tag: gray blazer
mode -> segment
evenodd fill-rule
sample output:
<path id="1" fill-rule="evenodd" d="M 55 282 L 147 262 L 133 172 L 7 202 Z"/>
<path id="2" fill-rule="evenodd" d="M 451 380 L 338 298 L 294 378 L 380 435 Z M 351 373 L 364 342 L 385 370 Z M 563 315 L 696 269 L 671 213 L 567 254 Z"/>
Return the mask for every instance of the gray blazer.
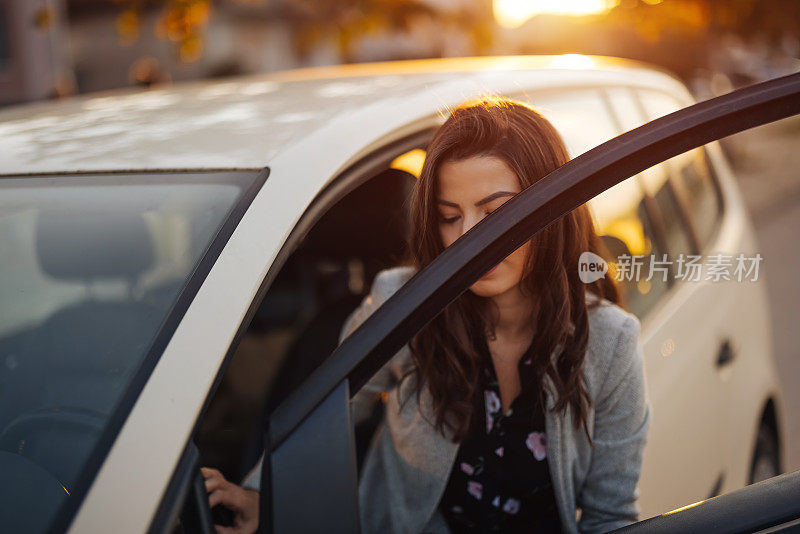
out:
<path id="1" fill-rule="evenodd" d="M 637 521 L 639 510 L 637 503 L 642 454 L 650 421 L 650 407 L 644 381 L 642 352 L 638 340 L 640 324 L 637 318 L 605 299 L 589 312 L 590 331 L 584 369 L 588 391 L 594 402 L 588 413 L 588 427 L 596 447 L 590 447 L 582 428 L 575 429 L 569 412 L 552 414 L 553 399 L 547 394 L 546 427 L 548 462 L 559 513 L 565 532 L 604 532 Z M 398 401 L 397 382 L 411 363 L 410 349 L 405 344 L 352 399 L 353 418 L 356 423 L 366 417 L 381 394 L 386 394 L 385 415 L 371 443 L 360 474 L 359 503 L 362 533 L 449 533 L 447 525 L 437 509 L 459 446 L 434 429 L 428 421 L 433 420 L 429 394 L 423 388 L 418 405 L 412 392 L 413 380 L 407 379 L 402 383 L 401 399 L 408 399 L 402 406 Z M 414 267 L 401 266 L 379 271 L 367 296 L 345 321 L 339 337 L 340 343 L 414 274 Z M 245 487 L 258 490 L 260 461 L 243 483 Z M 587 299 L 597 298 L 587 292 Z"/>
<path id="2" fill-rule="evenodd" d="M 643 370 L 643 354 L 638 340 L 640 324 L 637 318 L 611 302 L 604 300 L 589 312 L 589 337 L 584 369 L 588 391 L 594 402 L 588 413 L 588 428 L 595 446 L 591 448 L 582 427 L 578 429 L 572 424 L 570 412 L 552 414 L 553 398 L 547 394 L 546 429 L 549 468 L 560 517 L 565 532 L 604 532 L 638 521 L 637 486 L 650 418 L 650 411 Z M 433 428 L 429 394 L 423 388 L 419 404 L 413 394 L 413 379 L 402 382 L 400 397 L 405 401 L 401 409 L 396 387 L 399 379 L 411 363 L 410 352 L 407 344 L 352 398 L 353 416 L 356 422 L 367 416 L 380 393 L 387 393 L 384 418 L 370 445 L 359 479 L 359 504 L 362 533 L 445 533 L 449 530 L 437 509 L 459 446 Z M 340 343 L 414 274 L 414 267 L 401 266 L 381 271 L 375 278 L 369 294 L 346 320 L 339 339 Z M 587 291 L 587 299 L 597 298 Z"/>

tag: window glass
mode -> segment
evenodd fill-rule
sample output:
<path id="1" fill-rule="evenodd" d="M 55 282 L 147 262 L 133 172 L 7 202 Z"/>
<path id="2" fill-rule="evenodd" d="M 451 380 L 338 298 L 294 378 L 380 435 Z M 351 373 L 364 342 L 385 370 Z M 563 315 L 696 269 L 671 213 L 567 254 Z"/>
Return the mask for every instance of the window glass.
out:
<path id="1" fill-rule="evenodd" d="M 654 199 L 663 229 L 663 235 L 665 250 L 669 255 L 668 260 L 675 261 L 680 254 L 690 254 L 692 251 L 690 238 L 680 208 L 677 192 L 674 188 L 675 184 L 669 180 L 669 172 L 670 168 L 667 164 L 661 163 L 642 172 L 639 176 L 646 193 Z M 649 120 L 640 104 L 636 100 L 636 94 L 630 88 L 613 88 L 605 91 L 613 110 L 621 134 L 639 126 Z M 676 111 L 677 107 L 664 112 Z M 677 161 L 681 156 L 677 157 L 670 161 Z"/>
<path id="2" fill-rule="evenodd" d="M 674 112 L 684 107 L 679 101 L 669 94 L 656 91 L 646 90 L 639 90 L 638 93 L 644 110 L 648 120 L 650 121 Z"/>
<path id="3" fill-rule="evenodd" d="M 672 261 L 676 261 L 681 254 L 686 255 L 692 254 L 692 248 L 683 213 L 681 212 L 677 197 L 666 168 L 663 163 L 643 171 L 640 176 L 645 190 L 654 199 L 657 206 L 663 228 L 666 251 Z"/>
<path id="4" fill-rule="evenodd" d="M 11 474 L 6 486 L 17 492 L 31 492 L 20 499 L 38 503 L 36 515 L 23 508 L 19 517 L 8 518 L 17 531 L 38 531 L 66 498 L 79 498 L 73 489 L 117 405 L 131 383 L 162 324 L 198 262 L 245 187 L 242 178 L 185 177 L 180 181 L 174 176 L 131 176 L 0 178 L 0 473 Z"/>
<path id="5" fill-rule="evenodd" d="M 667 289 L 670 277 L 664 277 L 662 272 L 658 270 L 659 264 L 653 264 L 653 259 L 661 259 L 662 252 L 658 246 L 645 207 L 645 198 L 639 181 L 635 176 L 620 183 L 597 196 L 587 203 L 594 218 L 597 232 L 607 252 L 605 259 L 609 264 L 609 275 L 615 278 L 622 293 L 625 304 L 630 311 L 642 319 L 655 304 Z"/>
<path id="6" fill-rule="evenodd" d="M 623 182 L 591 200 L 588 204 L 597 224 L 597 229 L 608 252 L 606 259 L 609 263 L 610 273 L 617 281 L 628 309 L 642 318 L 657 302 L 668 286 L 670 277 L 665 278 L 658 270 L 659 265 L 652 265 L 654 273 L 650 273 L 653 258 L 662 259 L 645 207 L 645 198 L 638 176 Z M 625 104 L 625 109 L 614 111 L 625 119 L 622 127 L 615 118 L 600 91 L 588 89 L 538 93 L 529 98 L 517 97 L 530 104 L 554 125 L 566 144 L 569 154 L 573 158 L 618 135 L 626 128 L 632 128 L 644 122 L 640 111 L 634 104 L 631 91 L 627 89 L 613 90 L 614 98 Z"/>
<path id="7" fill-rule="evenodd" d="M 531 105 L 553 124 L 566 144 L 570 157 L 573 158 L 618 135 L 612 118 L 598 91 L 594 90 L 576 90 L 578 91 L 548 92 L 534 95 L 530 98 L 519 98 Z"/>
<path id="8" fill-rule="evenodd" d="M 704 148 L 697 148 L 685 154 L 681 157 L 673 158 L 679 177 L 679 181 L 686 190 L 686 196 L 701 247 L 708 245 L 721 219 L 722 211 L 721 195 L 716 185 L 716 180 L 714 176 Z"/>
<path id="9" fill-rule="evenodd" d="M 642 125 L 647 121 L 635 99 L 635 95 L 632 89 L 628 88 L 610 88 L 605 90 L 606 95 L 613 110 L 615 118 L 619 127 L 620 133 L 626 132 Z"/>
<path id="10" fill-rule="evenodd" d="M 642 317 L 654 306 L 667 287 L 662 275 L 656 270 L 650 275 L 652 255 L 660 253 L 646 212 L 644 194 L 637 176 L 623 182 L 592 199 L 588 204 L 596 223 L 598 232 L 608 252 L 605 258 L 609 263 L 610 273 L 617 281 L 629 311 Z M 530 101 L 557 129 L 567 145 L 570 155 L 574 157 L 618 135 L 622 130 L 598 91 L 586 90 L 554 94 L 548 93 L 534 96 Z M 626 104 L 627 109 L 615 109 L 617 115 L 625 117 L 625 127 L 631 128 L 642 123 L 640 110 L 634 106 L 630 91 L 621 89 L 613 94 Z"/>
<path id="11" fill-rule="evenodd" d="M 720 219 L 722 210 L 721 197 L 704 148 L 698 148 L 667 160 L 666 165 L 675 173 L 677 181 L 676 186 L 683 189 L 683 196 L 686 200 L 692 221 L 701 247 L 706 246 L 713 234 Z M 649 118 L 653 119 L 678 110 L 682 107 L 679 102 L 669 95 L 652 91 L 641 91 L 640 96 L 642 104 Z"/>
<path id="12" fill-rule="evenodd" d="M 269 287 L 235 353 L 201 423 L 197 438 L 204 464 L 220 469 L 230 480 L 240 481 L 255 464 L 263 449 L 261 420 L 272 410 L 336 349 L 341 328 L 348 315 L 363 299 L 376 273 L 381 269 L 398 264 L 405 252 L 409 201 L 415 178 L 412 173 L 425 152 L 414 150 L 352 191 L 327 210 L 296 246 Z"/>

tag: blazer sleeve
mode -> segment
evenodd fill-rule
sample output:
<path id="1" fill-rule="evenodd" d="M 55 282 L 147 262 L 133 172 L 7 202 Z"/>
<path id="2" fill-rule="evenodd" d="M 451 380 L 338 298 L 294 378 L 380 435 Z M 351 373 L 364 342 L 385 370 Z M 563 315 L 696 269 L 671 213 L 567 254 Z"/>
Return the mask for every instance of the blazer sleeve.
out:
<path id="1" fill-rule="evenodd" d="M 351 405 L 353 424 L 356 425 L 369 417 L 375 404 L 380 399 L 381 395 L 391 390 L 399 380 L 400 360 L 406 355 L 402 350 L 379 369 L 379 371 L 351 398 Z M 340 332 L 339 345 L 351 334 L 402 285 L 403 279 L 397 279 L 396 271 L 383 270 L 376 276 L 369 293 L 362 301 L 360 305 L 347 317 Z"/>
<path id="2" fill-rule="evenodd" d="M 593 435 L 594 446 L 588 472 L 576 503 L 582 509 L 578 527 L 581 533 L 593 533 L 606 532 L 637 521 L 640 510 L 637 502 L 639 491 L 637 486 L 641 470 L 643 452 L 650 423 L 651 411 L 645 384 L 643 353 L 639 340 L 640 322 L 635 316 L 628 314 L 616 341 L 616 347 L 603 383 L 595 401 L 595 411 Z"/>

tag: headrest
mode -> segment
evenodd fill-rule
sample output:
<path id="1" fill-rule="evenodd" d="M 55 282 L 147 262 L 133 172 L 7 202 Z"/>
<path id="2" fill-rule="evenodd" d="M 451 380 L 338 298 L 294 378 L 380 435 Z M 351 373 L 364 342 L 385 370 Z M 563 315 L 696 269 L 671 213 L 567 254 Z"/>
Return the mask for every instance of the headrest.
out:
<path id="1" fill-rule="evenodd" d="M 145 222 L 139 212 L 114 211 L 107 209 L 88 208 L 80 210 L 48 210 L 40 213 L 36 231 L 36 246 L 39 263 L 43 271 L 55 279 L 89 281 L 100 279 L 134 279 L 151 267 L 154 261 L 153 245 Z"/>

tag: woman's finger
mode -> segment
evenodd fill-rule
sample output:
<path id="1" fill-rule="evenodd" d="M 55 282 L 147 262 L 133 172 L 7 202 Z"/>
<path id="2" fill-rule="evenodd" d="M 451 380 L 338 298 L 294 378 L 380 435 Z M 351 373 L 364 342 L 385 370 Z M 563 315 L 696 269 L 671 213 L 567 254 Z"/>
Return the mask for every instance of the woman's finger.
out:
<path id="1" fill-rule="evenodd" d="M 220 504 L 232 509 L 229 492 L 224 489 L 218 489 L 209 494 L 209 504 L 210 508 L 214 508 L 216 506 Z"/>
<path id="2" fill-rule="evenodd" d="M 205 479 L 205 488 L 208 494 L 215 490 L 223 488 L 228 484 L 224 478 L 216 476 L 212 476 Z"/>
<path id="3" fill-rule="evenodd" d="M 219 470 L 212 468 L 204 467 L 200 467 L 201 474 L 202 474 L 204 478 L 207 478 L 216 476 L 224 478 L 222 474 Z"/>
<path id="4" fill-rule="evenodd" d="M 239 488 L 232 484 L 229 484 L 224 487 L 216 490 L 209 494 L 209 505 L 212 508 L 218 504 L 222 504 L 229 509 L 235 512 L 241 511 L 244 505 L 242 492 Z"/>

